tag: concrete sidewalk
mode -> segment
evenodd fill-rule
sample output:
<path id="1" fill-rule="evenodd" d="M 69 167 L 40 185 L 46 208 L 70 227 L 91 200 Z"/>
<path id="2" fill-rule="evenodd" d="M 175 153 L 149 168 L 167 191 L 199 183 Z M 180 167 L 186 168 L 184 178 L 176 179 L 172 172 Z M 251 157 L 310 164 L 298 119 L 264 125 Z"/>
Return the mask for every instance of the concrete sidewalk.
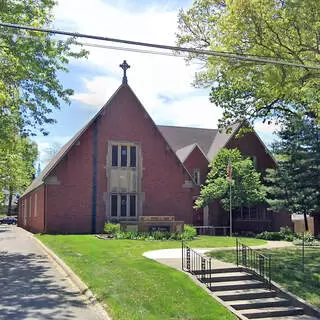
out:
<path id="1" fill-rule="evenodd" d="M 181 247 L 176 249 L 166 249 L 150 251 L 143 253 L 144 257 L 154 260 L 171 267 L 181 270 L 182 256 L 182 251 Z M 293 246 L 293 242 L 279 241 L 268 241 L 267 244 L 257 246 L 253 246 L 250 248 L 257 249 L 268 249 L 288 247 Z M 219 248 L 191 248 L 200 254 L 204 254 L 207 252 L 214 251 L 231 250 L 235 250 L 235 247 L 223 247 Z M 220 261 L 221 260 L 212 259 L 213 264 L 217 269 L 221 268 L 234 267 L 233 264 Z"/>
<path id="2" fill-rule="evenodd" d="M 46 254 L 41 250 L 32 236 L 23 230 L 15 226 L 0 225 L 0 320 L 30 319 L 63 320 L 71 319 L 96 320 L 105 319 L 103 314 L 94 306 L 88 303 L 62 270 L 50 260 Z"/>

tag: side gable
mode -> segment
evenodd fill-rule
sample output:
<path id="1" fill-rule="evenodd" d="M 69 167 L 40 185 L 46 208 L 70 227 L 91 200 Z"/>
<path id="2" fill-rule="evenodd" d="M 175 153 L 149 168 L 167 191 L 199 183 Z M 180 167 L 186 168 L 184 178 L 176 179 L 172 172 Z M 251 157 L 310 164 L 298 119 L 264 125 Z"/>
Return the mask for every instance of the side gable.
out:
<path id="1" fill-rule="evenodd" d="M 205 153 L 203 151 L 196 142 L 193 144 L 189 145 L 176 151 L 176 153 L 182 163 L 186 162 L 185 161 L 190 155 L 194 150 L 194 149 L 198 149 L 202 154 L 204 157 L 204 158 L 208 160 Z"/>
<path id="2" fill-rule="evenodd" d="M 204 183 L 209 170 L 208 165 L 209 165 L 209 161 L 204 153 L 201 149 L 197 144 L 194 144 L 192 149 L 186 157 L 184 161 L 184 164 L 189 171 L 193 174 L 194 174 L 195 169 L 196 170 L 200 171 L 200 184 Z"/>
<path id="3" fill-rule="evenodd" d="M 276 161 L 266 146 L 255 131 L 254 129 L 252 132 L 247 133 L 243 136 L 237 138 L 234 136 L 230 139 L 226 145 L 227 148 L 237 148 L 246 156 L 252 157 L 256 162 L 256 167 L 259 171 L 263 171 L 268 168 L 274 168 L 276 165 Z"/>

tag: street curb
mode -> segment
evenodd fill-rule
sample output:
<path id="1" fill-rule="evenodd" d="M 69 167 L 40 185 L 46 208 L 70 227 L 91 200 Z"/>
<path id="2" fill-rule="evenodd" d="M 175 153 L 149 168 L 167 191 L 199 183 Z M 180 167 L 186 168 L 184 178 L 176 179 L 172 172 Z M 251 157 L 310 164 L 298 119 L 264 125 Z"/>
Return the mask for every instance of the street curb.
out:
<path id="1" fill-rule="evenodd" d="M 34 239 L 37 244 L 47 255 L 51 259 L 63 270 L 67 278 L 80 290 L 80 294 L 84 295 L 88 303 L 99 309 L 100 315 L 106 320 L 113 320 L 108 314 L 101 304 L 98 302 L 96 298 L 92 292 L 84 282 L 73 272 L 71 268 L 64 263 L 63 260 L 58 257 L 53 251 L 48 248 L 38 239 L 34 235 L 34 234 L 20 227 L 19 229 L 27 233 L 30 237 Z"/>

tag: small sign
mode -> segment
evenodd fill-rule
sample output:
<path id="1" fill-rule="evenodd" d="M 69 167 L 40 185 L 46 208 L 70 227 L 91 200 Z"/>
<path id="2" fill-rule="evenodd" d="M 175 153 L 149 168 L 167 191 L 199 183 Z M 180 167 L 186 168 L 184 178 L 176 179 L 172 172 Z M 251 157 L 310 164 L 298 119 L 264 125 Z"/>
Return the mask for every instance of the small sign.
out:
<path id="1" fill-rule="evenodd" d="M 153 225 L 149 226 L 149 232 L 170 232 L 170 226 L 164 225 Z"/>

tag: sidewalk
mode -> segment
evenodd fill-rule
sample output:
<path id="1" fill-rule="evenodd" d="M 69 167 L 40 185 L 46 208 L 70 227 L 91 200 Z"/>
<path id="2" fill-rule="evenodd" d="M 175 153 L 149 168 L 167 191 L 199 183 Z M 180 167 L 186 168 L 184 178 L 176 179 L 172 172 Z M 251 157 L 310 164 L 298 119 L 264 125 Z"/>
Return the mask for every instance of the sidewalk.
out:
<path id="1" fill-rule="evenodd" d="M 181 247 L 176 249 L 166 249 L 150 251 L 143 253 L 143 256 L 173 268 L 181 270 L 182 256 L 182 251 Z M 250 248 L 257 249 L 268 249 L 288 247 L 294 246 L 292 242 L 280 241 L 268 241 L 267 244 L 257 246 L 253 246 Z M 212 251 L 233 250 L 237 249 L 234 247 L 222 247 L 218 248 L 191 248 L 201 254 L 206 254 L 204 253 Z M 222 268 L 233 267 L 234 265 L 230 263 L 219 261 L 221 260 L 212 259 L 213 263 L 216 268 Z"/>

